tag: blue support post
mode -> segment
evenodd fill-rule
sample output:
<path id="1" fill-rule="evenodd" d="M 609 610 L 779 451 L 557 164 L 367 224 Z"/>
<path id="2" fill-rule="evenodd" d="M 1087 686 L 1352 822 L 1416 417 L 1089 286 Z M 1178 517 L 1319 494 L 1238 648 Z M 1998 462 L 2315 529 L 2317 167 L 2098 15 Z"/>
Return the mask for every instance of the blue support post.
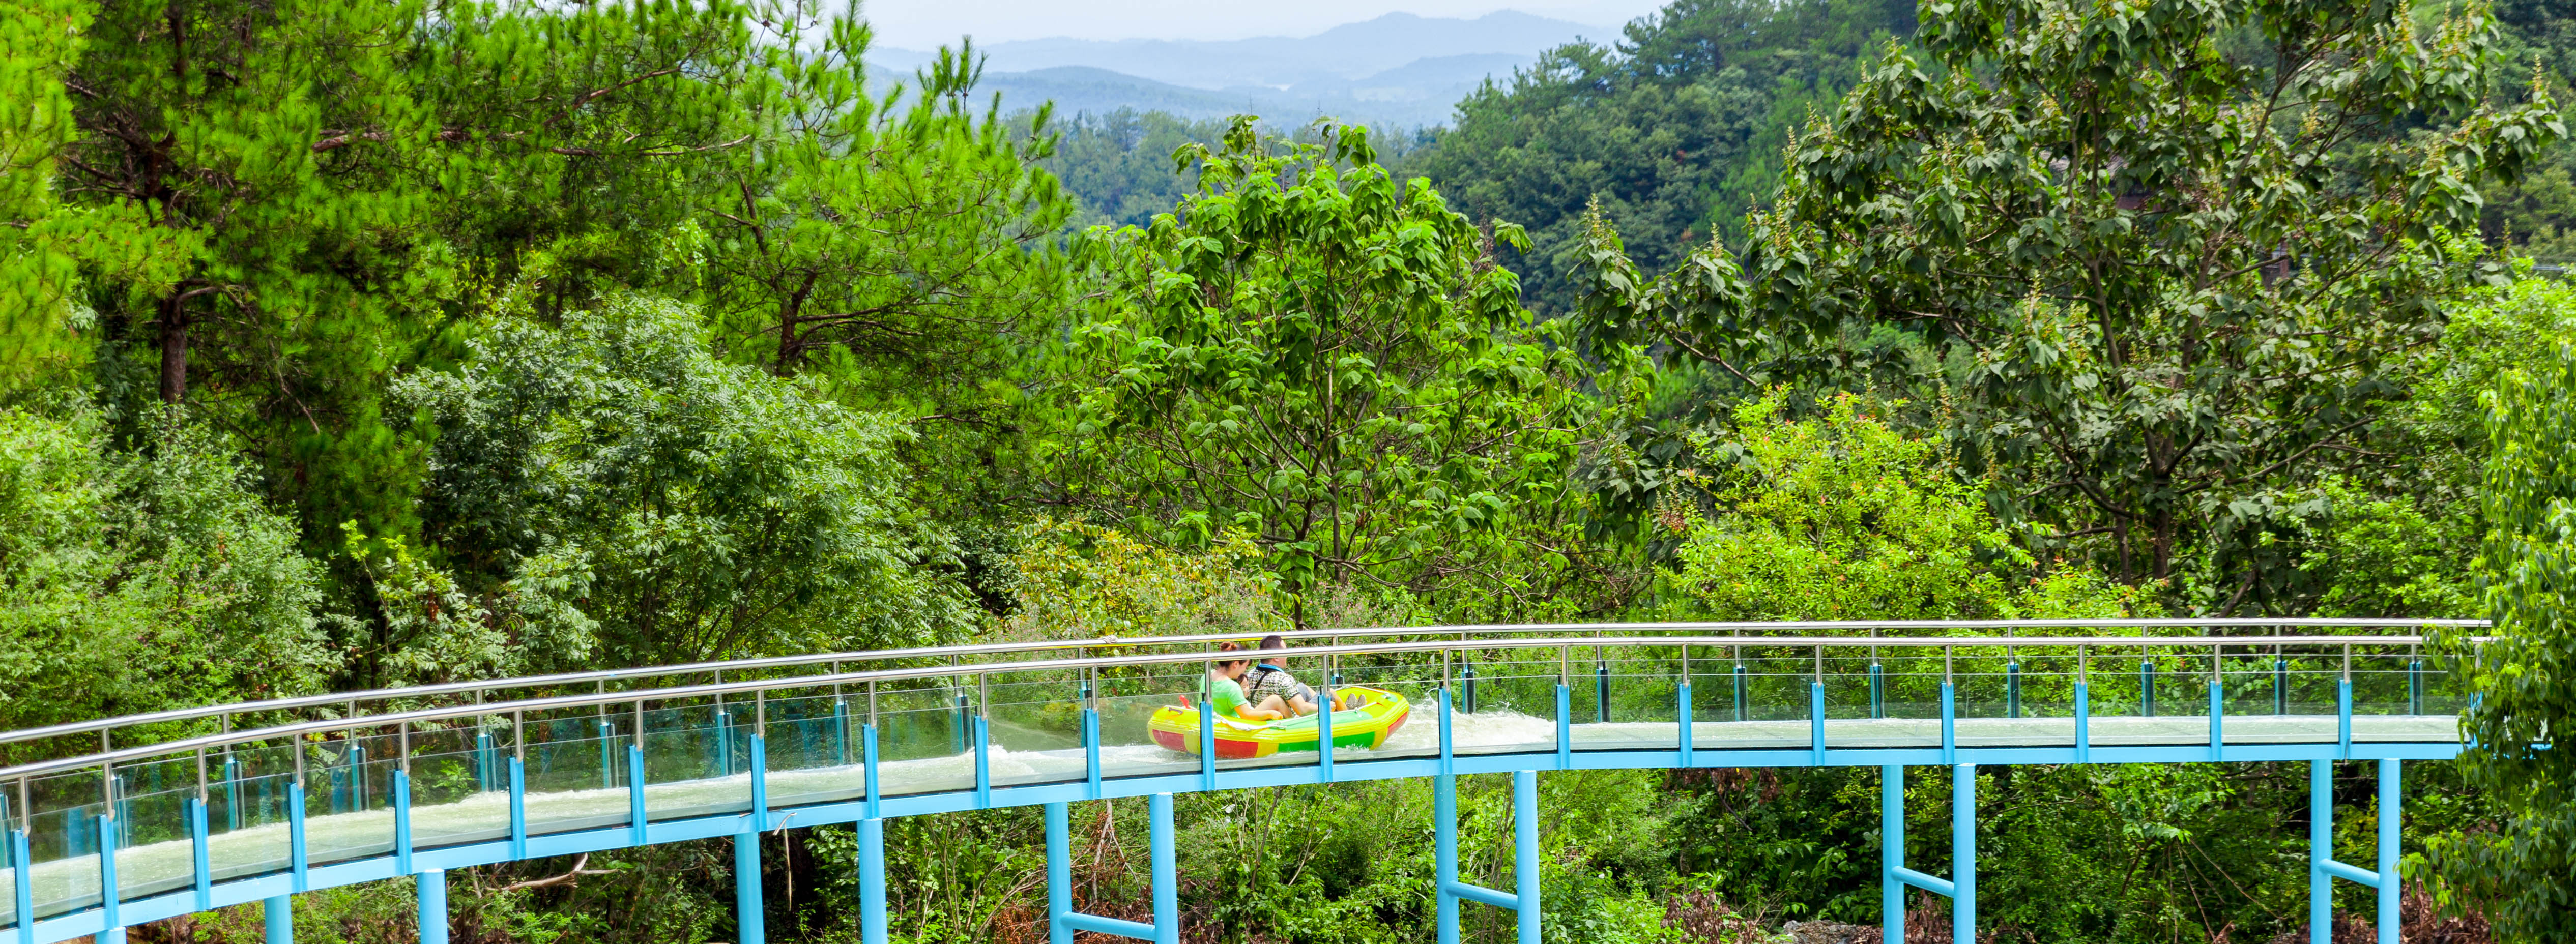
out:
<path id="1" fill-rule="evenodd" d="M 878 741 L 876 727 L 872 724 L 862 726 L 862 761 L 866 819 L 875 820 L 881 816 L 881 788 L 878 766 Z"/>
<path id="2" fill-rule="evenodd" d="M 1443 776 L 1451 773 L 1454 761 L 1454 749 L 1452 723 L 1452 708 L 1449 691 L 1445 686 L 1438 690 L 1437 730 L 1439 753 L 1437 772 Z"/>
<path id="3" fill-rule="evenodd" d="M 1434 777 L 1436 928 L 1437 944 L 1459 944 L 1458 897 L 1453 889 L 1457 882 L 1457 855 L 1455 829 L 1455 791 L 1454 776 L 1445 772 Z"/>
<path id="4" fill-rule="evenodd" d="M 759 851 L 759 832 L 746 828 L 733 837 L 735 900 L 737 923 L 737 939 L 740 944 L 762 944 L 765 940 L 763 892 Z"/>
<path id="5" fill-rule="evenodd" d="M 1692 690 L 1691 684 L 1686 679 L 1678 686 L 1677 703 L 1678 765 L 1683 768 L 1694 767 L 1694 728 Z"/>
<path id="6" fill-rule="evenodd" d="M 640 745 L 629 743 L 628 748 L 628 784 L 631 840 L 632 845 L 641 846 L 647 844 L 649 835 L 644 756 Z"/>
<path id="7" fill-rule="evenodd" d="M 1952 766 L 1953 780 L 1952 800 L 1953 856 L 1953 941 L 1976 941 L 1976 797 L 1975 764 L 1956 764 Z"/>
<path id="8" fill-rule="evenodd" d="M 117 873 L 116 853 L 120 846 L 118 826 L 113 813 L 99 815 L 96 821 L 100 841 L 98 854 L 101 885 L 101 910 L 104 931 L 97 938 L 100 944 L 124 944 L 126 934 L 120 918 L 121 888 Z"/>
<path id="9" fill-rule="evenodd" d="M 2376 888 L 2376 918 L 2375 927 L 2378 944 L 2398 944 L 2400 926 L 2399 899 L 2402 883 L 2398 870 L 2401 798 L 2400 761 L 2393 758 L 2383 758 L 2378 761 L 2377 874 L 2380 880 Z"/>
<path id="10" fill-rule="evenodd" d="M 1316 715 L 1318 730 L 1318 775 L 1321 782 L 1329 783 L 1334 781 L 1334 740 L 1332 720 L 1334 701 L 1339 699 L 1338 688 L 1325 692 L 1326 696 L 1318 707 Z"/>
<path id="11" fill-rule="evenodd" d="M 2074 686 L 2075 759 L 2078 764 L 2089 763 L 2090 731 L 2089 688 L 2087 683 L 2078 680 Z"/>
<path id="12" fill-rule="evenodd" d="M 1215 771 L 1214 713 L 1210 698 L 1202 697 L 1197 706 L 1199 719 L 1202 790 L 1210 793 L 1216 790 Z"/>
<path id="13" fill-rule="evenodd" d="M 2274 715 L 2287 715 L 2286 706 L 2287 660 L 2276 658 L 2273 668 L 2273 682 L 2272 686 Z"/>
<path id="14" fill-rule="evenodd" d="M 1170 794 L 1160 793 L 1149 796 L 1149 843 L 1154 919 L 1154 944 L 1179 944 L 1180 914 L 1177 898 L 1176 864 L 1173 841 L 1172 798 Z"/>
<path id="15" fill-rule="evenodd" d="M 2332 860 L 2332 823 L 2333 815 L 2331 761 L 2311 761 L 2310 775 L 2309 836 L 2309 937 L 2311 944 L 2331 944 L 2332 878 L 2324 866 Z"/>
<path id="16" fill-rule="evenodd" d="M 1535 784 L 1535 771 L 1514 771 L 1515 903 L 1519 944 L 1540 944 L 1541 907 L 1538 844 L 1537 792 Z"/>
<path id="17" fill-rule="evenodd" d="M 1811 682 L 1811 693 L 1810 706 L 1812 763 L 1817 766 L 1824 766 L 1826 750 L 1825 723 L 1825 692 L 1821 681 Z"/>
<path id="18" fill-rule="evenodd" d="M 2338 686 L 2338 759 L 2349 760 L 2351 756 L 2353 704 L 2352 683 L 2348 677 L 2340 680 Z"/>
<path id="19" fill-rule="evenodd" d="M 1883 941 L 1901 942 L 1906 939 L 1904 925 L 1905 883 L 1900 877 L 1905 859 L 1904 836 L 1904 766 L 1886 764 L 1882 769 L 1881 833 L 1882 839 L 1881 921 Z"/>
<path id="20" fill-rule="evenodd" d="M 750 825 L 755 832 L 768 830 L 770 826 L 768 798 L 766 788 L 766 763 L 765 736 L 756 732 L 749 739 Z"/>
<path id="21" fill-rule="evenodd" d="M 973 743 L 974 796 L 977 808 L 989 808 L 991 804 L 991 779 L 989 761 L 989 720 L 979 714 L 971 719 Z"/>
<path id="22" fill-rule="evenodd" d="M 1944 681 L 1940 689 L 1941 718 L 1940 723 L 1940 750 L 1943 764 L 1955 763 L 1956 745 L 1955 720 L 1956 716 L 1955 693 L 1952 682 Z"/>
<path id="23" fill-rule="evenodd" d="M 11 868 L 13 872 L 12 893 L 13 916 L 19 944 L 34 944 L 31 852 L 28 835 L 12 828 L 5 833 L 11 856 Z"/>
<path id="24" fill-rule="evenodd" d="M 863 944 L 888 944 L 886 905 L 883 820 L 870 815 L 858 822 L 858 847 L 860 890 L 860 915 Z"/>
<path id="25" fill-rule="evenodd" d="M 351 801 L 350 809 L 360 812 L 369 810 L 365 761 L 364 743 L 351 743 L 345 755 L 348 768 L 347 778 Z"/>
<path id="26" fill-rule="evenodd" d="M 1044 805 L 1050 944 L 1072 944 L 1074 929 L 1068 919 L 1073 910 L 1071 896 L 1069 821 L 1067 803 L 1049 803 Z"/>
<path id="27" fill-rule="evenodd" d="M 1476 712 L 1477 700 L 1476 674 L 1473 664 L 1463 666 L 1461 674 L 1463 689 L 1463 712 L 1472 714 Z"/>
<path id="28" fill-rule="evenodd" d="M 523 859 L 527 856 L 527 823 L 525 801 L 525 775 L 523 759 L 514 755 L 508 760 L 508 795 L 509 835 L 513 857 Z"/>
<path id="29" fill-rule="evenodd" d="M 306 825 L 304 786 L 300 783 L 290 783 L 287 796 L 290 850 L 291 890 L 298 893 L 309 890 L 309 864 Z"/>
<path id="30" fill-rule="evenodd" d="M 2214 762 L 2224 760 L 2224 736 L 2223 732 L 2224 704 L 2223 684 L 2217 680 L 2213 680 L 2208 684 L 2209 738 L 2210 759 Z"/>
<path id="31" fill-rule="evenodd" d="M 446 878 L 443 870 L 431 869 L 416 874 L 416 885 L 420 944 L 448 944 L 449 936 Z"/>
<path id="32" fill-rule="evenodd" d="M 292 896 L 282 895 L 263 899 L 263 917 L 265 944 L 293 944 L 293 933 Z"/>
<path id="33" fill-rule="evenodd" d="M 1571 769 L 1570 694 L 1570 688 L 1561 680 L 1555 689 L 1555 705 L 1557 769 L 1563 770 Z"/>
<path id="34" fill-rule="evenodd" d="M 1081 732 L 1085 754 L 1087 793 L 1089 799 L 1097 800 L 1102 798 L 1102 771 L 1100 757 L 1101 741 L 1098 711 L 1086 697 L 1081 721 L 1082 725 Z"/>
<path id="35" fill-rule="evenodd" d="M 1952 879 L 1941 879 L 1904 866 L 1903 767 L 1894 765 L 1882 767 L 1882 935 L 1903 940 L 1903 887 L 1909 885 L 1952 898 L 1953 940 L 1975 940 L 1976 912 L 1975 764 L 1952 764 Z"/>
<path id="36" fill-rule="evenodd" d="M 2020 668 L 2016 660 L 2006 663 L 2006 712 L 2008 718 L 2017 719 L 2022 717 Z"/>
<path id="37" fill-rule="evenodd" d="M 2145 717 L 2156 717 L 2155 686 L 2155 668 L 2152 660 L 2141 660 L 2139 671 L 2141 689 L 2141 715 Z"/>
<path id="38" fill-rule="evenodd" d="M 488 731 L 478 731 L 476 737 L 475 760 L 478 788 L 478 792 L 493 792 L 496 788 L 496 774 L 493 756 L 493 740 Z"/>
<path id="39" fill-rule="evenodd" d="M 2424 715 L 2423 706 L 2424 695 L 2423 674 L 2423 662 L 2419 659 L 2409 661 L 2408 669 L 2409 715 Z"/>
<path id="40" fill-rule="evenodd" d="M 393 774 L 393 807 L 397 869 L 398 874 L 412 874 L 413 833 L 412 828 L 409 777 L 406 771 L 397 770 Z"/>
<path id="41" fill-rule="evenodd" d="M 955 704 L 952 710 L 952 740 L 955 753 L 964 753 L 967 748 L 967 737 L 968 697 L 961 692 L 955 696 Z"/>
<path id="42" fill-rule="evenodd" d="M 195 911 L 212 910 L 211 891 L 211 873 L 207 808 L 204 799 L 190 796 L 184 803 L 190 832 Z"/>

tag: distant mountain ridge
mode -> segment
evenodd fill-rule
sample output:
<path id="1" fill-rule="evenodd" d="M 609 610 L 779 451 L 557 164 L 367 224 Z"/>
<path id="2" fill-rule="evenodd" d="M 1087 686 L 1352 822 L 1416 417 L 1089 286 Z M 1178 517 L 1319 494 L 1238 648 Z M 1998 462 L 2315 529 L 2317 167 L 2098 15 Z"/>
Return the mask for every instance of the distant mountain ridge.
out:
<path id="1" fill-rule="evenodd" d="M 1281 124 L 1299 124 L 1321 114 L 1392 129 L 1446 123 L 1457 100 L 1489 77 L 1501 80 L 1545 50 L 1584 37 L 1609 37 L 1615 30 L 1505 10 L 1470 20 L 1393 13 L 1304 37 L 1260 37 L 1229 41 L 1040 39 L 976 47 L 985 58 L 984 89 L 1002 91 L 1006 111 L 1054 101 L 1060 113 L 1103 113 L 1123 107 L 1201 119 L 1249 111 Z M 894 48 L 871 49 L 870 65 L 906 74 L 934 54 Z"/>

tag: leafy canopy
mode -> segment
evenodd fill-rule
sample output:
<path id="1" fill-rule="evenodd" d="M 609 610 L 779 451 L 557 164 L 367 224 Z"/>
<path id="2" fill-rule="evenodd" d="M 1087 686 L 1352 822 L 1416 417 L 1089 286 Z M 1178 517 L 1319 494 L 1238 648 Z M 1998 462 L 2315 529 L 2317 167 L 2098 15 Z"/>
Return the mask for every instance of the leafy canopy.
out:
<path id="1" fill-rule="evenodd" d="M 1488 235 L 1448 208 L 1425 180 L 1397 181 L 1375 163 L 1362 128 L 1339 129 L 1324 143 L 1272 152 L 1240 118 L 1222 148 L 1184 147 L 1178 161 L 1200 166 L 1200 192 L 1144 230 L 1092 231 L 1080 253 L 1107 290 L 1074 328 L 1060 371 L 1060 421 L 1044 460 L 1068 502 L 1165 544 L 1200 544 L 1229 527 L 1249 531 L 1294 599 L 1325 583 L 1365 583 L 1429 594 L 1466 586 L 1466 601 L 1542 597 L 1576 503 L 1564 484 L 1588 411 L 1579 364 L 1516 304 L 1516 278 L 1490 261 Z M 1500 226 L 1489 239 L 1518 240 L 1518 230 Z"/>
<path id="2" fill-rule="evenodd" d="M 1712 507 L 1704 512 L 1684 498 L 1667 503 L 1667 526 L 1686 535 L 1676 553 L 1680 569 L 1668 579 L 1675 617 L 1726 620 L 1979 619 L 2125 614 L 2135 594 L 2111 588 L 2092 572 L 2061 568 L 2044 572 L 1995 520 L 1939 442 L 1909 438 L 1877 415 L 1881 406 L 1849 393 L 1829 398 L 1816 416 L 1795 420 L 1789 391 L 1777 390 L 1737 407 L 1730 441 L 1700 444 L 1717 467 L 1688 477 Z"/>
<path id="3" fill-rule="evenodd" d="M 1651 285 L 1602 237 L 1586 260 L 1589 327 L 1602 345 L 1657 341 L 1725 370 L 1767 380 L 1835 377 L 1862 356 L 1856 327 L 1893 326 L 1917 335 L 1941 355 L 1914 365 L 1959 392 L 1956 439 L 1970 465 L 2001 471 L 2000 510 L 2050 526 L 2125 580 L 2176 578 L 2188 550 L 2220 548 L 2252 527 L 2264 489 L 2311 479 L 2405 392 L 2396 379 L 2408 354 L 2441 336 L 2443 302 L 2497 270 L 2471 254 L 2445 251 L 2444 234 L 2473 227 L 2484 187 L 2514 175 L 2564 131 L 2545 89 L 2520 106 L 2492 106 L 2482 96 L 2495 47 L 2494 26 L 2474 7 L 2418 31 L 2404 4 L 2306 0 L 2166 0 L 2098 5 L 2039 0 L 1963 0 L 1925 5 L 1917 52 L 1891 48 L 1827 119 L 1798 135 L 1776 207 L 1753 217 L 1742 264 L 1713 247 Z M 2233 607 L 2261 574 L 2199 575 L 2203 606 Z"/>

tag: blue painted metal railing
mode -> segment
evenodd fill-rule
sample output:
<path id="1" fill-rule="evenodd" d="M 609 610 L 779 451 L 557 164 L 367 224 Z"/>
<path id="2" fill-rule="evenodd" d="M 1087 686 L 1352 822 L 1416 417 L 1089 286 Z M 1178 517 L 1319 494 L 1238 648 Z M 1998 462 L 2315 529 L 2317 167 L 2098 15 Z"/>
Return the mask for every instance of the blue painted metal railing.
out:
<path id="1" fill-rule="evenodd" d="M 2312 889 L 2322 902 L 2335 876 L 2377 889 L 2383 938 L 2392 936 L 2399 761 L 2456 754 L 2456 687 L 2425 670 L 2418 635 L 2028 637 L 2023 630 L 2095 625 L 2059 620 L 2043 624 L 1798 624 L 1786 628 L 1950 632 L 2002 626 L 2010 637 L 1709 636 L 1698 626 L 1420 628 L 1295 634 L 1329 642 L 1292 653 L 1322 663 L 1324 705 L 1346 683 L 1409 692 L 1435 709 L 1436 733 L 1294 762 L 1217 760 L 1207 698 L 1196 699 L 1200 755 L 1189 759 L 1141 741 L 1142 712 L 1205 684 L 1211 637 L 911 650 L 878 661 L 938 664 L 778 677 L 803 666 L 872 660 L 869 654 L 619 673 L 620 678 L 669 679 L 700 670 L 732 682 L 611 692 L 601 674 L 489 683 L 533 697 L 421 708 L 396 693 L 336 697 L 345 714 L 235 732 L 231 721 L 280 706 L 229 706 L 89 724 L 106 739 L 160 730 L 164 741 L 0 768 L 7 939 L 42 944 L 214 907 L 264 900 L 273 942 L 291 938 L 291 895 L 311 889 L 412 875 L 420 889 L 425 940 L 444 938 L 444 871 L 478 864 L 716 836 L 734 839 L 742 940 L 762 940 L 758 836 L 773 829 L 854 821 L 859 829 L 863 940 L 884 942 L 883 819 L 922 813 L 1033 804 L 1047 808 L 1051 933 L 1063 944 L 1075 929 L 1170 942 L 1180 933 L 1170 836 L 1171 793 L 1360 779 L 1433 776 L 1440 865 L 1437 914 L 1443 943 L 1454 942 L 1460 900 L 1516 910 L 1523 942 L 1538 934 L 1536 771 L 1624 767 L 1881 766 L 1885 905 L 1896 923 L 1908 885 L 1954 898 L 1958 934 L 1975 923 L 1974 778 L 1977 764 L 2309 760 L 2314 766 Z M 1066 803 L 1146 796 L 1153 821 L 1153 924 L 1078 913 L 1070 902 Z M 1457 877 L 1454 777 L 1481 772 L 1514 775 L 1515 891 L 1481 888 Z M 1942 880 L 1904 866 L 1903 766 L 1944 765 L 1953 771 L 1953 876 Z M 2380 868 L 2369 873 L 2332 858 L 2327 770 L 2339 759 L 2380 762 Z M 2139 653 L 2137 687 L 2097 715 L 2087 659 L 2094 648 Z M 1691 682 L 1715 651 L 1729 683 L 1723 721 L 1698 721 Z M 2207 725 L 2197 731 L 2157 694 L 2205 665 Z M 2240 621 L 2107 621 L 2144 632 L 2254 628 Z M 1577 711 L 1571 652 L 1593 648 L 1591 704 Z M 2259 628 L 2370 629 L 2421 625 L 2338 621 L 2264 621 Z M 330 814 L 307 816 L 308 759 L 318 759 Z M 2268 694 L 2256 713 L 2229 714 L 2230 691 Z M 2331 682 L 2333 725 L 2302 697 Z M 964 657 L 1069 653 L 1075 658 L 966 663 Z M 191 735 L 187 722 L 219 716 L 225 730 Z M 1461 733 L 1455 694 L 1480 728 Z M 564 683 L 593 686 L 583 695 L 545 695 Z M 1327 744 L 1337 722 L 1328 710 L 1317 724 Z"/>

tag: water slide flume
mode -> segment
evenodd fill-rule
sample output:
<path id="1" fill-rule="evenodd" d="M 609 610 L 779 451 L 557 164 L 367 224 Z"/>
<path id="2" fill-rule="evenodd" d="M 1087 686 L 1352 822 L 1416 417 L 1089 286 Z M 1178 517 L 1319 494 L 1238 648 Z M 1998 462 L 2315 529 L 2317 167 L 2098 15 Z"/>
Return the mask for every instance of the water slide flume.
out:
<path id="1" fill-rule="evenodd" d="M 1264 721 L 1251 721 L 1219 716 L 1215 718 L 1214 749 L 1219 759 L 1262 758 L 1285 752 L 1317 752 L 1320 716 L 1311 714 L 1299 718 Z M 1358 708 L 1343 707 L 1332 711 L 1333 746 L 1375 749 L 1384 745 L 1409 720 L 1409 700 L 1394 691 L 1345 684 L 1333 690 L 1347 704 L 1354 694 L 1362 701 Z M 1184 704 L 1159 707 L 1147 722 L 1152 738 L 1163 747 L 1195 756 L 1200 753 L 1200 713 L 1194 705 Z"/>

